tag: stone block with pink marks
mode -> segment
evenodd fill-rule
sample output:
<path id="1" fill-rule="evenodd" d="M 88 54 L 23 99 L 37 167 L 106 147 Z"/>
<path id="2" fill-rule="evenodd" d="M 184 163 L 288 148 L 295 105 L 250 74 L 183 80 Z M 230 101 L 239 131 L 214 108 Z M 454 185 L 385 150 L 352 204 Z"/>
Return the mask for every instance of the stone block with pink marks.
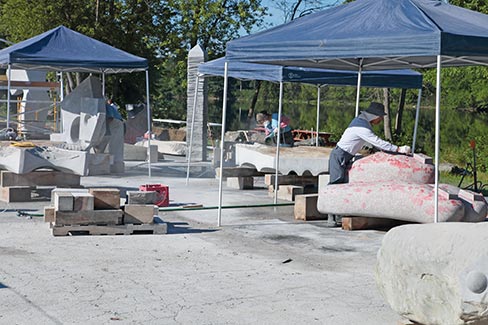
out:
<path id="1" fill-rule="evenodd" d="M 320 190 L 317 206 L 319 213 L 354 216 L 385 218 L 422 223 L 429 223 L 434 222 L 434 186 L 430 184 L 398 183 L 388 182 L 356 182 L 358 183 L 338 184 L 325 186 Z M 455 193 L 450 193 L 448 189 L 439 188 L 438 221 L 442 222 L 463 220 L 465 208 L 463 203 Z"/>
<path id="2" fill-rule="evenodd" d="M 432 163 L 432 159 L 424 155 L 416 154 L 412 156 L 389 154 L 381 152 L 365 157 L 354 162 L 349 172 L 349 183 L 366 182 L 389 182 L 387 181 L 426 184 L 434 183 L 435 172 L 434 174 L 435 167 Z"/>

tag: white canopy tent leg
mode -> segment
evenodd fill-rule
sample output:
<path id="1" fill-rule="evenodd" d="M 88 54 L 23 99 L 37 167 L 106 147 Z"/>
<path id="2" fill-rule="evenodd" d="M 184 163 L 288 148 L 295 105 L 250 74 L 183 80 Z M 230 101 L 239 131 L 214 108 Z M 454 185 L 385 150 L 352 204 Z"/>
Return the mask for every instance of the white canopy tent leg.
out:
<path id="1" fill-rule="evenodd" d="M 319 136 L 320 110 L 321 91 L 321 87 L 319 84 L 317 87 L 317 106 L 316 125 L 316 147 L 320 146 L 319 145 Z M 312 137 L 313 139 L 313 135 L 312 133 Z"/>
<path id="2" fill-rule="evenodd" d="M 149 96 L 149 72 L 150 71 L 146 70 L 146 98 L 147 114 L 148 144 L 147 150 L 148 164 L 148 177 L 151 178 L 151 152 L 150 148 L 151 134 L 151 112 Z"/>
<path id="3" fill-rule="evenodd" d="M 10 126 L 10 110 L 11 92 L 10 94 L 11 86 L 11 66 L 9 63 L 8 67 L 8 71 L 7 90 L 7 105 L 6 116 L 7 120 L 6 123 L 6 127 L 9 128 Z"/>
<path id="4" fill-rule="evenodd" d="M 226 125 L 226 118 L 227 102 L 228 80 L 228 62 L 226 61 L 224 65 L 224 90 L 223 99 L 222 118 L 221 135 L 220 165 L 219 186 L 219 190 L 218 213 L 218 217 L 217 226 L 220 227 L 221 225 L 222 203 L 222 194 L 223 176 L 222 169 L 223 171 L 224 148 L 225 129 Z"/>
<path id="5" fill-rule="evenodd" d="M 359 61 L 358 77 L 357 84 L 357 92 L 356 103 L 356 107 L 355 116 L 357 117 L 359 114 L 359 110 L 360 94 L 361 82 L 362 76 L 363 62 L 363 58 L 359 59 Z"/>
<path id="6" fill-rule="evenodd" d="M 439 54 L 437 57 L 437 64 L 436 87 L 436 102 L 435 125 L 435 182 L 434 205 L 434 222 L 438 224 L 438 209 L 439 175 L 440 143 L 440 106 L 441 84 L 441 57 Z"/>
<path id="7" fill-rule="evenodd" d="M 193 141 L 194 125 L 195 116 L 195 112 L 197 105 L 198 90 L 199 82 L 199 77 L 197 74 L 196 79 L 195 89 L 194 96 L 194 101 L 193 105 L 191 122 L 190 131 L 190 136 L 189 147 L 187 151 L 187 168 L 186 181 L 186 185 L 190 184 L 189 183 L 190 166 L 191 162 L 191 157 Z M 221 172 L 222 174 L 222 170 L 221 168 Z"/>
<path id="8" fill-rule="evenodd" d="M 105 72 L 102 71 L 102 95 L 105 99 L 106 94 L 105 79 Z"/>
<path id="9" fill-rule="evenodd" d="M 280 82 L 279 99 L 278 118 L 277 135 L 275 161 L 275 174 L 274 195 L 274 204 L 277 204 L 278 180 L 279 168 L 280 146 L 281 128 L 281 126 L 282 106 L 283 98 L 283 83 L 282 81 Z"/>
<path id="10" fill-rule="evenodd" d="M 417 135 L 418 126 L 419 116 L 420 107 L 422 94 L 422 88 L 419 89 L 416 111 L 415 120 L 413 137 L 412 144 L 412 153 L 416 152 L 415 151 Z"/>
<path id="11" fill-rule="evenodd" d="M 60 99 L 60 104 L 64 99 L 64 83 L 63 72 L 59 72 L 60 86 L 60 95 L 59 93 Z M 62 122 L 61 116 L 62 112 L 61 105 L 59 107 L 59 112 L 57 116 L 57 120 L 56 123 L 60 123 L 58 125 L 58 130 L 55 131 L 62 132 L 63 130 L 63 126 L 61 122 Z"/>

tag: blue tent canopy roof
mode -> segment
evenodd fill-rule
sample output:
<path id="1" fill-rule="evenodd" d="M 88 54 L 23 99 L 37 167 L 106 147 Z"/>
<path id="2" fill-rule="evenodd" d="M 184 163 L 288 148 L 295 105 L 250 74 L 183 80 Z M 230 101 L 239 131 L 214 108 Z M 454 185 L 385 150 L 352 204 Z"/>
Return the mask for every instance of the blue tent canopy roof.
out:
<path id="1" fill-rule="evenodd" d="M 60 26 L 46 32 L 11 46 L 0 51 L 0 65 L 4 67 L 10 64 L 12 68 L 25 69 L 69 71 L 103 72 L 108 73 L 140 71 L 148 69 L 148 63 L 146 59 L 131 54 L 72 30 L 63 26 Z"/>
<path id="2" fill-rule="evenodd" d="M 466 9 L 435 0 L 357 0 L 352 2 L 299 18 L 293 21 L 259 33 L 234 40 L 227 43 L 226 57 L 230 60 L 257 62 L 293 66 L 302 66 L 352 70 L 357 70 L 360 63 L 359 59 L 363 57 L 363 70 L 397 69 L 416 67 L 420 68 L 435 67 L 438 54 L 443 56 L 443 65 L 455 66 L 488 64 L 488 15 Z"/>
<path id="3" fill-rule="evenodd" d="M 244 80 L 262 80 L 274 82 L 296 82 L 320 85 L 351 85 L 356 86 L 358 73 L 350 71 L 330 70 L 313 68 L 291 67 L 284 67 L 276 65 L 258 64 L 237 61 L 229 62 L 228 72 L 228 76 L 234 78 Z M 422 74 L 412 70 L 386 70 L 384 71 L 367 71 L 362 74 L 362 86 L 373 87 L 412 88 L 422 88 Z M 224 76 L 224 68 L 225 58 L 220 58 L 199 65 L 198 70 L 200 74 L 214 76 Z"/>

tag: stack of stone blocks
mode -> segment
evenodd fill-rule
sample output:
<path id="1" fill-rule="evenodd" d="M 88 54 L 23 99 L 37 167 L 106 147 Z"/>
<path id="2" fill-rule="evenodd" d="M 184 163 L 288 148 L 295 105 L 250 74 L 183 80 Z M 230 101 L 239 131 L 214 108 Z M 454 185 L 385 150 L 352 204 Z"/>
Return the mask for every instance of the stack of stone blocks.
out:
<path id="1" fill-rule="evenodd" d="M 44 212 L 45 221 L 51 224 L 53 236 L 63 236 L 76 233 L 95 235 L 127 235 L 140 233 L 163 234 L 167 233 L 167 225 L 158 218 L 158 207 L 153 204 L 157 197 L 156 192 L 127 191 L 127 202 L 121 206 L 120 190 L 115 188 L 90 188 L 86 189 L 65 188 L 52 190 L 52 206 L 45 207 Z"/>

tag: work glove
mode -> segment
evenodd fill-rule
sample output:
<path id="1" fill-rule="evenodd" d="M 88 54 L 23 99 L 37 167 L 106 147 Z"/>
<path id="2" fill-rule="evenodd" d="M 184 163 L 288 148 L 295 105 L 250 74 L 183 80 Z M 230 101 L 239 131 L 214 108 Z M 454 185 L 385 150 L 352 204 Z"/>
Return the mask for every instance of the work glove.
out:
<path id="1" fill-rule="evenodd" d="M 411 153 L 411 147 L 406 145 L 398 147 L 398 153 L 406 154 L 406 155 Z"/>

